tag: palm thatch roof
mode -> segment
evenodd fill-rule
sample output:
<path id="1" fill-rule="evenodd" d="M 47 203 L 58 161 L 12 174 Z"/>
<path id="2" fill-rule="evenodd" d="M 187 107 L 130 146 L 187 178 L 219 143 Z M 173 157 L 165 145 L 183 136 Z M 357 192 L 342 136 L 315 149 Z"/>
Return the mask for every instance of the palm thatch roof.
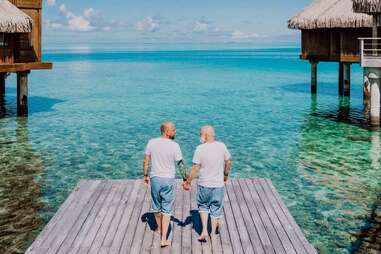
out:
<path id="1" fill-rule="evenodd" d="M 376 13 L 381 13 L 381 1 L 379 0 L 353 0 L 353 8 L 355 12 L 362 13 L 367 13 L 371 14 Z"/>
<path id="2" fill-rule="evenodd" d="M 352 0 L 315 0 L 302 11 L 288 21 L 288 27 L 292 29 L 308 29 L 331 28 L 347 28 L 372 27 L 372 17 L 366 14 L 358 13 L 353 12 L 353 4 Z"/>
<path id="3" fill-rule="evenodd" d="M 7 0 L 0 0 L 0 32 L 5 33 L 24 33 L 31 32 L 32 30 L 32 18 L 27 15 Z"/>

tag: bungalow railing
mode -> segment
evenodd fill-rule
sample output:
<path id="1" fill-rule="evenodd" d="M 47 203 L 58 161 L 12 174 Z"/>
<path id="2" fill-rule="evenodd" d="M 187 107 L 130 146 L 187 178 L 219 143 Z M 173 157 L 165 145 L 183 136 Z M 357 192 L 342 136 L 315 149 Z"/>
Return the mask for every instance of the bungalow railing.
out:
<path id="1" fill-rule="evenodd" d="M 374 38 L 370 37 L 368 38 L 359 38 L 360 42 L 360 46 L 361 64 L 362 67 L 381 67 L 381 38 Z"/>

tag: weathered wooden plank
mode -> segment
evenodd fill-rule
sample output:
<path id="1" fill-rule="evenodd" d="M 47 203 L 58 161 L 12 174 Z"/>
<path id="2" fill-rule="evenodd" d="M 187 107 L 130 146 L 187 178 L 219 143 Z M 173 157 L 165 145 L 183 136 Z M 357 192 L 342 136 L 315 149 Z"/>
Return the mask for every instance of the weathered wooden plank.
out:
<path id="1" fill-rule="evenodd" d="M 226 219 L 226 214 L 224 213 L 223 217 L 220 221 L 220 224 L 218 228 L 220 236 L 221 243 L 221 247 L 223 251 L 224 254 L 232 254 L 233 252 L 232 243 L 229 234 Z"/>
<path id="2" fill-rule="evenodd" d="M 176 196 L 174 212 L 171 223 L 172 233 L 172 246 L 161 249 L 159 236 L 152 231 L 150 226 L 140 219 L 149 212 L 150 200 L 150 192 L 148 188 L 144 188 L 141 180 L 81 181 L 61 206 L 55 215 L 28 250 L 27 254 L 52 253 L 99 253 L 103 254 L 130 253 L 206 253 L 265 253 L 276 254 L 300 253 L 316 254 L 317 252 L 307 240 L 283 203 L 275 188 L 269 180 L 250 179 L 230 180 L 226 185 L 226 193 L 224 197 L 224 217 L 221 221 L 217 240 L 212 242 L 200 243 L 197 239 L 199 235 L 196 229 L 201 230 L 201 221 L 197 216 L 197 184 L 192 185 L 191 192 L 183 192 L 180 180 L 176 184 Z"/>
<path id="3" fill-rule="evenodd" d="M 275 211 L 280 222 L 281 222 L 284 229 L 292 243 L 297 253 L 307 253 L 307 252 L 302 243 L 297 236 L 294 230 L 294 227 L 290 225 L 289 221 L 288 220 L 282 210 L 279 206 L 273 194 L 264 180 L 260 180 L 257 182 L 259 182 L 270 203 L 273 207 L 274 211 Z"/>
<path id="4" fill-rule="evenodd" d="M 112 240 L 113 240 L 108 252 L 109 253 L 119 253 L 119 249 L 121 248 L 122 244 L 129 222 L 133 219 L 131 215 L 133 211 L 138 195 L 139 189 L 142 193 L 145 189 L 141 180 L 136 180 L 135 182 L 134 180 L 134 185 L 131 193 L 128 198 L 125 202 L 125 208 L 122 215 L 120 222 L 114 236 Z"/>
<path id="5" fill-rule="evenodd" d="M 286 216 L 289 222 L 292 226 L 299 238 L 302 242 L 305 248 L 308 252 L 309 253 L 316 254 L 317 252 L 313 246 L 309 243 L 302 232 L 300 228 L 289 211 L 286 207 L 281 198 L 279 194 L 276 190 L 271 181 L 272 180 L 266 179 L 266 182 L 273 194 L 283 212 Z"/>
<path id="6" fill-rule="evenodd" d="M 115 182 L 111 181 L 108 183 L 111 185 L 111 189 L 109 194 L 106 199 L 103 206 L 102 207 L 99 211 L 94 221 L 82 242 L 80 246 L 79 245 L 79 249 L 75 248 L 76 252 L 72 252 L 75 253 L 88 253 L 97 235 L 98 231 L 101 226 L 103 221 L 104 221 L 113 199 L 117 192 L 118 191 Z"/>
<path id="7" fill-rule="evenodd" d="M 140 214 L 139 217 L 139 221 L 138 221 L 134 236 L 133 243 L 132 241 L 131 249 L 130 253 L 139 253 L 141 249 L 143 243 L 143 239 L 145 227 L 147 227 L 148 226 L 146 222 L 142 222 L 142 220 L 141 219 L 146 212 L 149 211 L 150 205 L 150 196 L 148 192 L 147 192 L 144 198 L 144 201 L 142 205 L 142 209 Z M 151 243 L 152 245 L 152 240 Z"/>
<path id="8" fill-rule="evenodd" d="M 274 252 L 279 253 L 286 254 L 286 253 L 274 228 L 273 227 L 271 222 L 265 210 L 255 189 L 252 185 L 252 181 L 245 179 L 241 179 L 243 180 L 239 180 L 245 199 L 247 203 L 248 207 L 251 207 L 250 211 L 254 224 L 257 228 L 266 252 L 270 253 Z"/>
<path id="9" fill-rule="evenodd" d="M 183 209 L 182 222 L 184 223 L 183 228 L 182 237 L 182 253 L 187 254 L 191 254 L 191 248 L 192 228 L 192 224 L 190 223 L 188 224 L 184 222 L 186 222 L 191 220 L 190 205 L 191 192 L 187 191 L 186 192 L 182 190 L 181 185 L 178 190 L 179 192 L 183 192 Z"/>
<path id="10" fill-rule="evenodd" d="M 34 62 L 36 63 L 22 63 L 4 64 L 0 64 L 0 72 L 15 72 L 33 70 L 39 70 L 52 69 L 54 64 L 50 63 Z"/>
<path id="11" fill-rule="evenodd" d="M 260 217 L 259 216 L 257 209 L 250 195 L 250 193 L 244 180 L 236 180 L 234 186 L 236 189 L 240 188 L 240 203 L 248 208 L 248 213 L 249 213 L 252 220 L 251 224 L 255 227 L 258 236 L 265 252 L 266 253 L 275 253 L 275 251 L 271 243 L 268 235 Z M 237 194 L 237 189 L 236 192 Z"/>
<path id="12" fill-rule="evenodd" d="M 126 233 L 125 233 L 119 253 L 130 253 L 131 246 L 134 238 L 134 234 L 137 227 L 137 224 L 140 223 L 140 218 L 139 216 L 142 210 L 145 197 L 149 192 L 150 194 L 149 188 L 145 187 L 143 187 L 143 182 L 140 190 L 135 204 L 131 216 L 131 218 L 128 225 Z M 114 253 L 112 252 L 110 251 L 110 253 Z"/>
<path id="13" fill-rule="evenodd" d="M 181 253 L 181 248 L 182 248 L 181 244 L 182 238 L 182 221 L 183 211 L 182 207 L 184 195 L 184 191 L 181 191 L 176 193 L 176 197 L 174 207 L 174 214 L 173 218 L 174 222 L 173 235 L 171 250 L 171 253 L 175 254 L 177 253 Z M 177 185 L 176 190 L 181 190 L 181 183 L 177 181 Z"/>
<path id="14" fill-rule="evenodd" d="M 87 183 L 86 181 L 82 180 L 81 180 L 69 195 L 67 199 L 64 202 L 59 208 L 56 213 L 42 231 L 37 237 L 31 246 L 27 249 L 26 253 L 34 253 L 34 250 L 38 248 L 43 248 L 42 245 L 45 240 L 46 242 L 46 238 L 55 227 L 57 223 L 65 214 L 65 212 L 69 206 L 73 203 L 75 199 L 79 194 L 81 190 Z M 45 247 L 45 248 L 47 252 L 48 247 Z"/>
<path id="15" fill-rule="evenodd" d="M 147 254 L 151 252 L 153 245 L 154 234 L 155 234 L 153 230 L 151 230 L 148 219 L 149 219 L 147 216 L 147 221 L 145 227 L 143 235 L 143 240 L 141 249 L 140 253 Z M 149 196 L 151 195 L 147 195 L 146 199 L 151 200 Z M 145 214 L 146 215 L 148 215 L 148 209 Z M 155 221 L 154 216 L 152 217 L 153 221 Z"/>
<path id="16" fill-rule="evenodd" d="M 197 201 L 197 186 L 195 182 L 191 187 L 191 216 L 192 222 L 191 220 L 192 226 L 191 242 L 192 246 L 192 254 L 201 254 L 202 252 L 202 246 L 200 242 L 198 240 L 199 235 L 197 231 L 196 230 L 201 227 L 201 222 L 199 218 L 198 212 Z"/>
<path id="17" fill-rule="evenodd" d="M 226 191 L 229 197 L 230 202 L 232 210 L 233 216 L 235 218 L 237 225 L 237 227 L 241 242 L 244 253 L 255 253 L 248 233 L 247 230 L 245 223 L 243 219 L 243 215 L 241 212 L 240 205 L 237 200 L 236 195 L 233 188 L 232 187 L 231 181 L 226 182 Z"/>
<path id="18" fill-rule="evenodd" d="M 160 242 L 161 238 L 160 240 L 160 235 L 158 233 L 154 233 L 153 237 L 153 241 L 151 251 L 150 253 L 153 254 L 160 254 L 161 250 Z"/>
<path id="19" fill-rule="evenodd" d="M 150 229 L 149 225 L 146 225 L 145 228 L 143 235 L 143 240 L 141 249 L 140 253 L 146 254 L 151 253 L 152 247 L 153 247 L 154 231 Z"/>
<path id="20" fill-rule="evenodd" d="M 114 240 L 117 231 L 122 222 L 123 219 L 127 220 L 130 218 L 123 218 L 122 216 L 125 211 L 125 210 L 128 205 L 128 200 L 130 199 L 134 189 L 136 187 L 135 184 L 138 181 L 125 180 L 119 184 L 125 185 L 127 189 L 126 188 L 125 192 L 122 197 L 120 205 L 117 209 L 112 221 L 109 229 L 106 235 L 102 245 L 102 250 L 105 247 L 109 248 Z"/>
<path id="21" fill-rule="evenodd" d="M 228 193 L 227 194 L 228 190 L 226 189 L 225 190 L 224 201 L 224 208 L 225 220 L 227 224 L 227 230 L 228 230 L 234 252 L 240 254 L 244 253 L 243 248 L 240 237 L 239 236 L 238 226 L 236 222 Z M 225 183 L 225 188 L 227 187 Z"/>
<path id="22" fill-rule="evenodd" d="M 212 239 L 211 242 L 212 253 L 223 253 L 222 247 L 221 244 L 221 239 L 218 235 L 217 238 L 213 241 Z"/>
<path id="23" fill-rule="evenodd" d="M 80 231 L 83 225 L 87 219 L 95 205 L 97 201 L 100 197 L 105 187 L 105 182 L 101 182 L 98 187 L 94 192 L 90 200 L 82 210 L 78 219 L 75 223 L 74 225 L 68 233 L 61 246 L 60 245 L 58 251 L 53 249 L 49 250 L 53 253 L 58 252 L 59 254 L 62 253 L 70 253 L 71 246 L 74 240 Z"/>
<path id="24" fill-rule="evenodd" d="M 242 215 L 243 220 L 246 226 L 246 227 L 249 237 L 254 249 L 254 252 L 260 254 L 264 254 L 265 250 L 260 240 L 260 237 L 255 226 L 255 223 L 253 226 L 253 222 L 248 208 L 246 204 L 238 181 L 231 181 L 232 190 L 233 190 L 236 196 L 237 200 L 237 202 L 241 205 L 239 205 Z"/>
<path id="25" fill-rule="evenodd" d="M 107 212 L 105 215 L 105 219 L 102 222 L 102 224 L 98 231 L 89 251 L 91 253 L 97 253 L 100 249 L 107 233 L 111 226 L 111 224 L 116 212 L 120 206 L 121 202 L 121 200 L 125 194 L 126 193 L 128 184 L 122 184 L 123 182 L 115 180 L 114 179 L 113 183 L 116 187 L 116 192 Z"/>
<path id="26" fill-rule="evenodd" d="M 79 232 L 71 245 L 71 248 L 70 253 L 75 253 L 78 251 L 82 244 L 88 233 L 88 232 L 93 225 L 96 217 L 97 217 L 98 213 L 101 209 L 106 203 L 105 201 L 109 194 L 111 190 L 112 185 L 107 181 L 104 181 L 105 187 L 96 203 L 92 209 L 90 214 L 83 225 L 82 226 L 80 232 Z"/>
<path id="27" fill-rule="evenodd" d="M 264 205 L 266 211 L 269 216 L 272 223 L 282 243 L 282 244 L 286 251 L 286 253 L 295 254 L 296 252 L 286 233 L 283 228 L 281 223 L 278 218 L 269 201 L 267 197 L 261 187 L 260 184 L 257 179 L 253 179 L 252 181 L 255 188 L 260 198 Z"/>
<path id="28" fill-rule="evenodd" d="M 206 242 L 201 242 L 202 253 L 204 254 L 205 253 L 207 254 L 212 253 L 212 245 L 209 237 L 208 239 L 207 237 Z M 201 232 L 202 227 L 202 224 L 201 217 L 199 217 L 200 219 L 200 234 L 202 231 Z M 197 185 L 195 184 L 194 184 L 195 186 Z"/>
<path id="29" fill-rule="evenodd" d="M 82 192 L 75 202 L 74 201 L 63 218 L 56 224 L 55 229 L 49 235 L 46 242 L 44 247 L 49 247 L 48 253 L 55 253 L 56 251 L 62 243 L 65 238 L 66 238 L 67 234 L 76 222 L 80 215 L 81 211 L 92 196 L 95 189 L 100 186 L 100 181 L 91 181 L 85 186 L 89 188 L 83 188 L 83 194 Z"/>

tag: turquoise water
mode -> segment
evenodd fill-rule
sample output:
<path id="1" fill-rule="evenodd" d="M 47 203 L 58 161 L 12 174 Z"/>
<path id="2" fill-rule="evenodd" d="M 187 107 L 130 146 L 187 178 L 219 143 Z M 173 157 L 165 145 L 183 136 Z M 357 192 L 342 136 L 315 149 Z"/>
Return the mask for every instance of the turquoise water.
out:
<path id="1" fill-rule="evenodd" d="M 80 178 L 140 178 L 143 152 L 148 139 L 158 135 L 160 122 L 171 119 L 177 126 L 177 138 L 189 165 L 195 147 L 198 143 L 198 128 L 205 124 L 214 124 L 219 139 L 225 142 L 233 155 L 232 177 L 266 177 L 271 179 L 306 236 L 321 253 L 351 253 L 358 243 L 354 234 L 366 225 L 367 219 L 381 189 L 380 160 L 380 132 L 372 131 L 364 124 L 360 66 L 354 65 L 352 69 L 352 96 L 350 100 L 337 97 L 337 65 L 325 63 L 319 65 L 319 81 L 318 94 L 315 98 L 309 94 L 309 63 L 298 59 L 299 50 L 295 48 L 273 48 L 213 50 L 178 50 L 136 51 L 80 48 L 79 50 L 50 50 L 45 53 L 45 60 L 54 61 L 54 71 L 34 71 L 30 76 L 29 119 L 16 117 L 15 98 L 16 92 L 14 75 L 7 78 L 7 91 L 0 121 L 0 170 L 2 177 L 0 184 L 0 251 L 21 252 L 55 212 Z"/>

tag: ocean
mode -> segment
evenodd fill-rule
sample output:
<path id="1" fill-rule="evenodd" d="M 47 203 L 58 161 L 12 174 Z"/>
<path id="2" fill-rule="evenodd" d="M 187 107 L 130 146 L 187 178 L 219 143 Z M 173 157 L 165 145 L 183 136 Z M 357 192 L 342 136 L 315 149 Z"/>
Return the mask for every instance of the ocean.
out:
<path id="1" fill-rule="evenodd" d="M 44 60 L 54 62 L 52 71 L 33 71 L 29 77 L 29 117 L 16 117 L 16 80 L 13 74 L 7 80 L 6 95 L 0 106 L 0 249 L 2 253 L 22 253 L 67 197 L 79 179 L 142 178 L 142 162 L 144 149 L 148 140 L 160 134 L 160 124 L 169 119 L 177 125 L 177 141 L 182 149 L 186 164 L 190 166 L 194 150 L 199 142 L 199 128 L 207 123 L 216 127 L 217 139 L 225 142 L 233 157 L 232 177 L 263 177 L 271 179 L 291 213 L 308 239 L 320 253 L 352 253 L 361 243 L 355 234 L 366 226 L 381 189 L 380 158 L 380 132 L 368 129 L 362 99 L 362 70 L 358 64 L 352 66 L 351 98 L 338 97 L 338 63 L 319 63 L 318 68 L 318 92 L 315 97 L 310 94 L 310 66 L 308 62 L 299 60 L 299 47 L 243 47 L 239 45 L 214 48 L 191 47 L 143 48 L 112 47 L 107 45 L 101 47 L 51 48 L 44 51 Z"/>

